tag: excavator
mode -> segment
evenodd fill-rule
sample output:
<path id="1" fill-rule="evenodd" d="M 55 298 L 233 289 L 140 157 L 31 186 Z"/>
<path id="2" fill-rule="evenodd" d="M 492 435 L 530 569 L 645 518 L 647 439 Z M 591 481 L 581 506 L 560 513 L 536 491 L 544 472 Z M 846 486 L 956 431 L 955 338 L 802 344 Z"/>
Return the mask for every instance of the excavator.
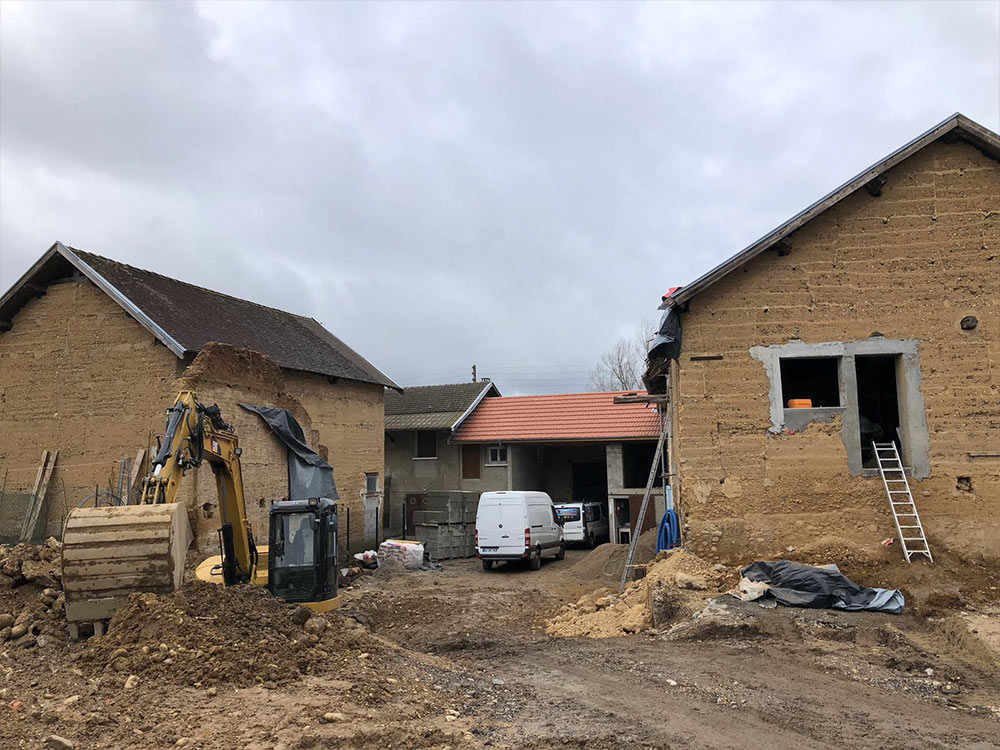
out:
<path id="1" fill-rule="evenodd" d="M 170 593 L 181 584 L 185 554 L 192 538 L 185 505 L 175 499 L 187 471 L 208 462 L 215 477 L 221 521 L 218 531 L 220 554 L 207 559 L 195 568 L 196 579 L 226 586 L 249 583 L 267 586 L 273 597 L 302 604 L 320 613 L 337 607 L 337 504 L 330 498 L 272 501 L 269 512 L 268 546 L 257 546 L 246 509 L 238 438 L 234 429 L 224 421 L 217 405 L 203 406 L 192 391 L 181 391 L 167 414 L 166 428 L 148 474 L 142 481 L 139 504 L 75 509 L 66 516 L 63 539 L 63 586 L 71 635 L 78 637 L 79 622 L 93 623 L 95 634 L 103 632 L 104 622 L 136 591 Z"/>

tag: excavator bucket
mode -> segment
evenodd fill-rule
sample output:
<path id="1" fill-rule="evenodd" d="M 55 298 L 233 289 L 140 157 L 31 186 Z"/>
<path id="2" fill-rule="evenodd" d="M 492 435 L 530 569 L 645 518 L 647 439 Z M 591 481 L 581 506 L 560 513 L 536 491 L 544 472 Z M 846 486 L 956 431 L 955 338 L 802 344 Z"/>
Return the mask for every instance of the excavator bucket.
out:
<path id="1" fill-rule="evenodd" d="M 62 570 L 66 617 L 73 631 L 77 622 L 104 623 L 135 592 L 171 593 L 181 585 L 185 555 L 193 537 L 185 506 L 181 503 L 139 505 L 73 509 L 66 519 L 63 536 Z M 95 625 L 95 633 L 104 628 Z"/>

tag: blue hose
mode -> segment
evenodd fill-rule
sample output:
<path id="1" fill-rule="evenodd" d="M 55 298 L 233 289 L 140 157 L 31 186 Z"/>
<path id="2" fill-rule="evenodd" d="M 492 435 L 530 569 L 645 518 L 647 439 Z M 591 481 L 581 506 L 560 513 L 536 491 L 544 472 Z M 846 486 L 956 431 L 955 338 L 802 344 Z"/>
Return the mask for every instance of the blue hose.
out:
<path id="1" fill-rule="evenodd" d="M 674 509 L 670 509 L 666 511 L 661 519 L 658 529 L 657 544 L 657 552 L 672 549 L 680 546 L 680 532 L 678 515 Z"/>

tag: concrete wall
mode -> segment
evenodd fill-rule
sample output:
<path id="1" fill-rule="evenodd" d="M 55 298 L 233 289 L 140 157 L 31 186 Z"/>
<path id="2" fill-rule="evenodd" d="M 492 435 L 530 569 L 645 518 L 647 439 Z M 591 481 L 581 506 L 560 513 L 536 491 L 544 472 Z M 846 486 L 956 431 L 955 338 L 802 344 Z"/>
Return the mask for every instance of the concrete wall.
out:
<path id="1" fill-rule="evenodd" d="M 266 357 L 212 344 L 187 367 L 89 281 L 50 285 L 46 294 L 32 300 L 14 316 L 11 330 L 0 334 L 0 477 L 6 475 L 7 492 L 30 491 L 43 449 L 58 449 L 60 453 L 47 495 L 46 534 L 59 535 L 65 514 L 92 493 L 96 484 L 106 489 L 119 460 L 149 446 L 153 451 L 165 425 L 165 411 L 182 388 L 195 388 L 202 403 L 218 403 L 225 419 L 235 425 L 244 451 L 242 461 L 248 513 L 261 543 L 266 541 L 268 501 L 287 496 L 286 451 L 259 418 L 235 405 L 241 401 L 289 408 L 302 425 L 308 441 L 333 464 L 342 506 L 361 516 L 366 471 L 378 472 L 382 487 L 384 418 L 381 387 L 279 369 Z M 218 513 L 214 478 L 208 466 L 188 473 L 179 495 L 188 505 L 200 550 L 215 550 Z M 363 526 L 354 525 L 360 539 Z"/>
<path id="2" fill-rule="evenodd" d="M 742 561 L 794 547 L 797 555 L 848 564 L 876 557 L 899 559 L 899 550 L 879 547 L 879 540 L 896 535 L 880 480 L 851 475 L 840 414 L 793 434 L 771 432 L 770 382 L 764 365 L 749 349 L 791 343 L 855 342 L 878 339 L 916 340 L 927 430 L 929 475 L 911 482 L 933 548 L 941 554 L 996 561 L 1000 553 L 1000 459 L 970 458 L 969 452 L 996 450 L 1000 442 L 1000 165 L 969 145 L 935 143 L 891 170 L 880 198 L 861 191 L 793 233 L 787 257 L 768 251 L 694 298 L 684 316 L 677 395 L 677 460 L 689 544 L 700 553 Z M 972 314 L 980 321 L 975 330 L 961 330 L 959 321 Z M 698 355 L 723 355 L 720 361 L 691 361 Z M 973 491 L 959 489 L 961 476 L 971 477 Z"/>
<path id="3" fill-rule="evenodd" d="M 539 461 L 539 445 L 510 444 L 508 448 L 508 459 L 511 464 L 511 479 L 510 490 L 545 491 L 547 477 L 545 464 Z M 546 449 L 542 447 L 542 456 L 544 460 Z"/>
<path id="4" fill-rule="evenodd" d="M 406 495 L 419 495 L 431 491 L 460 491 L 479 492 L 511 489 L 511 473 L 514 468 L 509 452 L 509 466 L 485 466 L 485 447 L 478 446 L 480 454 L 480 479 L 462 479 L 461 453 L 462 445 L 449 442 L 450 431 L 444 430 L 436 432 L 437 457 L 433 459 L 416 458 L 416 435 L 414 431 L 395 431 L 385 432 L 384 446 L 386 473 L 391 479 L 391 489 L 393 514 L 390 527 L 397 533 L 401 530 L 401 508 Z"/>

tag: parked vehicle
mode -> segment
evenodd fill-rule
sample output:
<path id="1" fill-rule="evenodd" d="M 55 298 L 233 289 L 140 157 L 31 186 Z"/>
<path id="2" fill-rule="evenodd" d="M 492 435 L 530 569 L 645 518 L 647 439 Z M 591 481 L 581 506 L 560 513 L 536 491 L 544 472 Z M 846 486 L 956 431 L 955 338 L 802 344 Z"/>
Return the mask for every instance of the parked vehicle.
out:
<path id="1" fill-rule="evenodd" d="M 577 502 L 562 502 L 555 506 L 557 517 L 563 521 L 564 539 L 566 543 L 581 542 L 592 548 L 598 544 L 610 540 L 610 533 L 609 522 L 606 504 L 598 501 L 579 501 Z"/>
<path id="2" fill-rule="evenodd" d="M 490 570 L 497 561 L 526 560 L 532 570 L 540 569 L 542 556 L 551 556 L 560 561 L 565 555 L 562 525 L 558 519 L 551 498 L 545 492 L 515 491 L 484 492 L 480 499 L 476 521 L 476 555 L 481 558 L 484 570 Z"/>

